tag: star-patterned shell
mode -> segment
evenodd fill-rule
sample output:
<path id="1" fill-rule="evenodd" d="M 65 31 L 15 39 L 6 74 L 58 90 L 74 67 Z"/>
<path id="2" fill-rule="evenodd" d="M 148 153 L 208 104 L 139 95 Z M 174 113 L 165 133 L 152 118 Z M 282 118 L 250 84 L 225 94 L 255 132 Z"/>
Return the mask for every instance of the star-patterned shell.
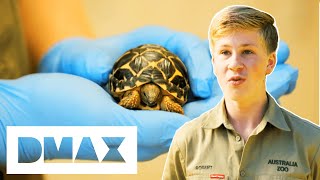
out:
<path id="1" fill-rule="evenodd" d="M 152 44 L 146 44 L 129 50 L 122 55 L 115 63 L 107 84 L 107 88 L 113 97 L 120 97 L 127 91 L 141 86 L 147 83 L 153 83 L 158 85 L 165 93 L 174 97 L 177 102 L 184 104 L 187 100 L 187 96 L 190 88 L 188 78 L 187 70 L 185 66 L 178 56 L 177 56 L 161 46 Z"/>

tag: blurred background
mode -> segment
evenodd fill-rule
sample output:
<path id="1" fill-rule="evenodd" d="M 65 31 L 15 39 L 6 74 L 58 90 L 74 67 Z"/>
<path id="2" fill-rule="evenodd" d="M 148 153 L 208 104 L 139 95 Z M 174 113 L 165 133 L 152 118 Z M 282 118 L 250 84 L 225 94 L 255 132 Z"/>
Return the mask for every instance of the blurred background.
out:
<path id="1" fill-rule="evenodd" d="M 299 75 L 296 88 L 291 94 L 280 98 L 280 102 L 282 106 L 298 115 L 315 123 L 319 124 L 319 36 L 319 2 L 316 0 L 270 0 L 266 1 L 252 0 L 226 0 L 222 1 L 216 0 L 154 0 L 82 0 L 84 4 L 89 18 L 96 33 L 100 37 L 110 36 L 121 33 L 124 33 L 145 25 L 159 25 L 166 26 L 175 30 L 194 33 L 204 39 L 207 38 L 207 32 L 210 21 L 214 14 L 225 6 L 239 4 L 249 5 L 270 13 L 275 17 L 280 35 L 280 38 L 288 44 L 291 52 L 287 63 L 299 69 Z M 64 180 L 75 179 L 79 180 L 86 179 L 93 179 L 97 180 L 104 179 L 128 179 L 132 180 L 139 179 L 161 179 L 161 175 L 166 158 L 166 153 L 150 161 L 138 163 L 138 175 L 46 175 L 14 176 L 13 179 Z"/>

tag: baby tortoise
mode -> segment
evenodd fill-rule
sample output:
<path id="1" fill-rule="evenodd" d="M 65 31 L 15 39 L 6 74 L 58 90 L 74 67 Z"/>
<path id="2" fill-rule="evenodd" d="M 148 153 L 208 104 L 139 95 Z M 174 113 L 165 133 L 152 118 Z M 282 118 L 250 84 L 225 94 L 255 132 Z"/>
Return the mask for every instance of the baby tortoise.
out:
<path id="1" fill-rule="evenodd" d="M 129 109 L 160 110 L 184 114 L 182 106 L 186 103 L 189 90 L 190 89 L 187 70 L 182 61 L 175 55 L 159 45 L 150 44 L 146 44 L 135 48 L 131 49 L 123 54 L 115 63 L 107 84 L 106 88 L 111 95 L 116 99 L 120 101 L 119 105 Z"/>

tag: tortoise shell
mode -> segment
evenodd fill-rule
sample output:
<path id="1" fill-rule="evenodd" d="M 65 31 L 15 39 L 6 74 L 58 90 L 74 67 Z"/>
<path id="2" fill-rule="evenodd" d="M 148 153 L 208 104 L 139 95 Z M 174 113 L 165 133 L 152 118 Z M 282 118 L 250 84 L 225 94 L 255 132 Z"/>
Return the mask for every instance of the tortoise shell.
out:
<path id="1" fill-rule="evenodd" d="M 148 83 L 153 83 L 159 86 L 167 95 L 171 95 L 179 104 L 183 105 L 187 100 L 187 96 L 190 88 L 188 78 L 187 70 L 185 66 L 178 56 L 177 56 L 161 46 L 152 44 L 145 44 L 129 50 L 122 55 L 115 63 L 107 84 L 107 89 L 113 97 L 117 98 L 121 97 L 127 91 L 141 86 Z"/>

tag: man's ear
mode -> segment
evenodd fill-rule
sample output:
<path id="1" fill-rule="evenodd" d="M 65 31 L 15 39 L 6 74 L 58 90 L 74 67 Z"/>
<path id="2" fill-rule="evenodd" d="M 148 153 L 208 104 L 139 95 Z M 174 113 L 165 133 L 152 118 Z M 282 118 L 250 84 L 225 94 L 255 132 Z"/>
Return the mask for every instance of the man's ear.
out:
<path id="1" fill-rule="evenodd" d="M 266 71 L 266 75 L 270 74 L 273 70 L 276 64 L 276 54 L 277 53 L 273 52 L 269 54 L 268 58 L 268 62 Z"/>

